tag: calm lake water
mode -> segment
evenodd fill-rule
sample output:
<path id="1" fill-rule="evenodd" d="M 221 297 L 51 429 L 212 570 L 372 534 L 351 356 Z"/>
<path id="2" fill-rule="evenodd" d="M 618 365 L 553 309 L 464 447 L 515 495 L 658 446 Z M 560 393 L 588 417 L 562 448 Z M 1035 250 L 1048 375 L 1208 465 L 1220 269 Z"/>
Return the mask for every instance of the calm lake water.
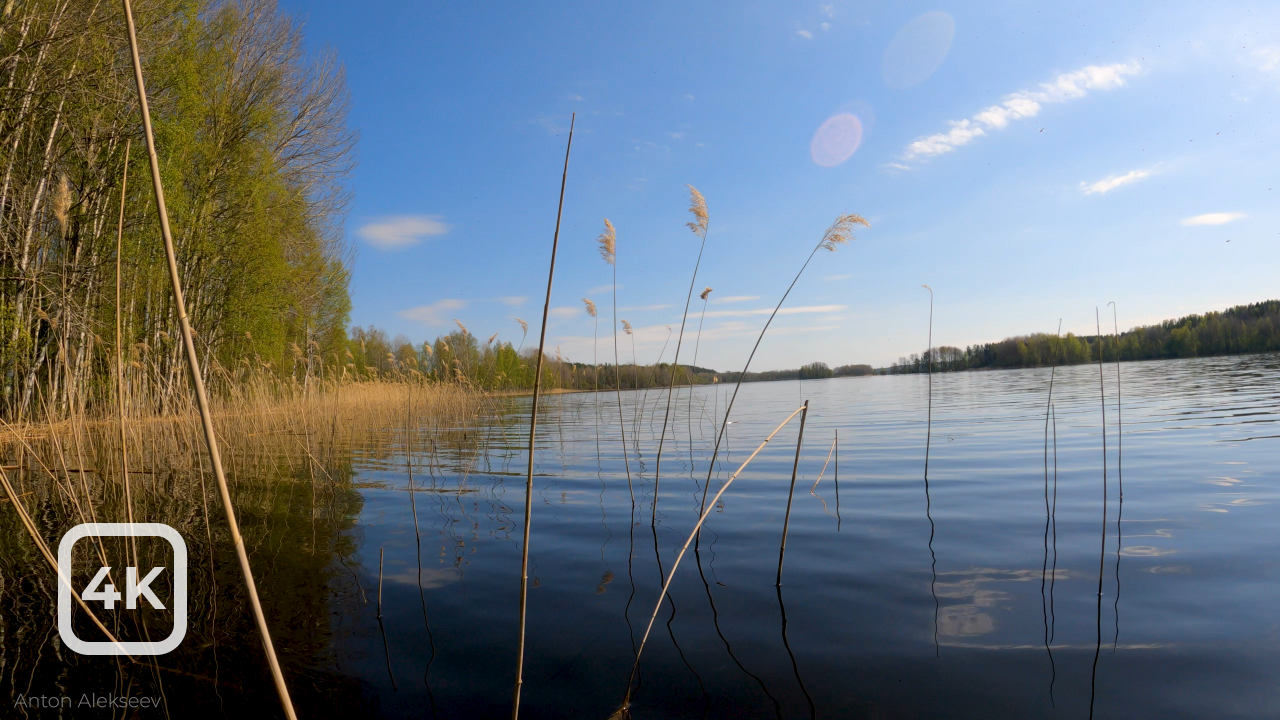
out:
<path id="1" fill-rule="evenodd" d="M 1133 718 L 1274 717 L 1280 705 L 1280 563 L 1275 462 L 1280 453 L 1280 359 L 1273 355 L 1121 364 L 1105 366 L 1107 500 L 1104 526 L 1102 406 L 1097 365 L 1057 369 L 1046 441 L 1049 369 L 935 374 L 927 494 L 925 464 L 928 379 L 919 375 L 744 384 L 711 491 L 805 398 L 810 401 L 781 590 L 775 587 L 778 552 L 798 428 L 793 420 L 735 482 L 708 520 L 699 551 L 681 565 L 643 656 L 634 712 L 639 717 L 1088 717 Z M 679 393 L 663 460 L 656 525 L 651 525 L 656 447 L 665 408 L 663 392 L 622 394 L 635 498 L 633 509 L 622 459 L 617 400 L 614 394 L 551 396 L 540 421 L 536 462 L 523 717 L 606 717 L 624 694 L 633 652 L 658 596 L 661 581 L 695 522 L 716 428 L 731 387 L 704 387 Z M 385 550 L 382 628 L 355 588 L 334 584 L 333 672 L 358 680 L 365 706 L 387 717 L 502 717 L 509 712 L 516 639 L 526 406 L 506 427 L 494 428 L 488 457 L 466 461 L 415 451 L 412 503 L 404 455 L 358 466 L 363 504 L 351 533 L 358 544 L 349 560 L 367 595 L 376 587 L 379 548 Z M 838 503 L 835 459 L 811 493 L 839 431 Z"/>
<path id="2" fill-rule="evenodd" d="M 744 384 L 711 482 L 712 494 L 781 420 L 809 400 L 781 589 L 774 581 L 800 418 L 791 421 L 727 490 L 678 572 L 643 655 L 633 709 L 637 718 L 1064 717 L 1097 718 L 1274 718 L 1280 705 L 1280 572 L 1276 460 L 1280 455 L 1280 355 L 1123 363 L 1121 405 L 1115 364 L 1104 367 L 1107 496 L 1104 516 L 1103 418 L 1097 365 L 1057 369 L 1052 414 L 1046 429 L 1049 369 L 938 374 L 932 378 L 932 432 L 925 480 L 928 377 L 897 376 Z M 521 398 L 475 442 L 433 445 L 427 434 L 390 431 L 376 444 L 327 461 L 336 483 L 313 481 L 305 467 L 286 478 L 233 463 L 237 499 L 264 603 L 301 717 L 498 718 L 509 716 L 515 662 L 528 400 Z M 653 513 L 655 458 L 666 402 L 663 391 L 621 394 L 634 502 L 624 467 L 616 393 L 550 395 L 542 408 L 537 444 L 523 718 L 607 717 L 622 701 L 633 656 L 671 564 L 696 521 L 716 429 L 731 387 L 709 386 L 677 394 Z M 48 574 L 10 513 L 0 505 L 7 557 L 0 562 L 0 694 L 164 693 L 172 716 L 280 716 L 225 534 L 205 530 L 194 478 L 152 480 L 170 500 L 163 517 L 181 517 L 192 559 L 192 622 L 186 641 L 153 672 L 72 654 L 58 643 Z M 159 712 L 104 713 L 102 717 L 164 717 Z M 838 430 L 839 451 L 818 481 Z M 376 600 L 382 551 L 382 618 Z"/>

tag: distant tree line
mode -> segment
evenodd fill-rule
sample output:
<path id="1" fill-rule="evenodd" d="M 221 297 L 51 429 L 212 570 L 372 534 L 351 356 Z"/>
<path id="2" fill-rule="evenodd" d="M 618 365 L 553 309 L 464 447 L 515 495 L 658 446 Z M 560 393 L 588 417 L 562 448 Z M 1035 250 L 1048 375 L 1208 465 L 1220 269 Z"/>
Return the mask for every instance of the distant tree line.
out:
<path id="1" fill-rule="evenodd" d="M 1102 358 L 1106 361 L 1197 357 L 1275 351 L 1280 350 L 1280 299 L 1233 307 L 1225 311 L 1191 315 L 1150 326 L 1136 327 L 1117 336 L 1104 334 L 1101 338 L 1068 334 L 1062 337 L 1045 333 L 1013 337 L 996 342 L 969 346 L 963 349 L 950 346 L 935 347 L 931 351 L 900 358 L 887 369 L 890 374 L 927 372 L 932 354 L 932 369 L 936 371 L 1080 364 L 1098 360 L 1100 342 Z"/>

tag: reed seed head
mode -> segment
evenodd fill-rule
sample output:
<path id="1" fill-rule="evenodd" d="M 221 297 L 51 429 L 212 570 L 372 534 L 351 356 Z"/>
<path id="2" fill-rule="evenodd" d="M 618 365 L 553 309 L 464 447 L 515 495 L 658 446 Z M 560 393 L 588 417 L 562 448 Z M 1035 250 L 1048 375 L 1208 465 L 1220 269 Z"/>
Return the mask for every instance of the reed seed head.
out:
<path id="1" fill-rule="evenodd" d="M 522 319 L 516 317 L 516 321 L 522 328 L 522 332 L 527 335 L 528 326 L 526 322 Z"/>
<path id="2" fill-rule="evenodd" d="M 627 320 L 623 319 L 621 322 L 622 326 L 623 324 L 624 332 L 630 336 L 633 332 L 632 326 Z"/>
<path id="3" fill-rule="evenodd" d="M 467 328 L 458 320 L 454 319 L 455 324 L 459 327 L 465 336 L 470 334 Z"/>
<path id="4" fill-rule="evenodd" d="M 708 225 L 709 217 L 704 196 L 692 185 L 687 185 L 690 191 L 690 206 L 689 211 L 695 216 L 695 221 L 686 223 L 687 225 L 695 235 L 705 239 Z"/>
<path id="5" fill-rule="evenodd" d="M 69 218 L 69 213 L 71 202 L 71 194 L 69 181 L 66 175 L 62 174 L 55 192 L 53 200 L 53 213 L 58 223 L 61 235 L 65 236 Z"/>
<path id="6" fill-rule="evenodd" d="M 708 299 L 709 294 L 712 292 L 712 288 L 706 287 L 702 293 L 700 294 L 700 298 L 704 300 L 704 301 Z"/>
<path id="7" fill-rule="evenodd" d="M 596 241 L 600 244 L 599 251 L 603 259 L 610 265 L 615 265 L 616 259 L 616 234 L 613 224 L 606 218 L 604 219 L 605 229 L 598 237 Z"/>
<path id="8" fill-rule="evenodd" d="M 834 253 L 838 245 L 846 244 L 854 239 L 853 230 L 856 225 L 870 227 L 869 222 L 859 215 L 855 214 L 846 214 L 838 217 L 825 232 L 819 246 Z"/>
<path id="9" fill-rule="evenodd" d="M 427 356 L 430 357 L 434 355 L 434 352 L 430 344 L 424 343 L 423 349 Z"/>
<path id="10" fill-rule="evenodd" d="M 492 344 L 493 342 L 497 337 L 499 333 L 495 332 L 486 342 L 486 344 Z"/>
<path id="11" fill-rule="evenodd" d="M 582 300 L 590 317 L 595 318 L 597 317 L 597 311 L 595 303 L 589 299 L 583 297 Z"/>

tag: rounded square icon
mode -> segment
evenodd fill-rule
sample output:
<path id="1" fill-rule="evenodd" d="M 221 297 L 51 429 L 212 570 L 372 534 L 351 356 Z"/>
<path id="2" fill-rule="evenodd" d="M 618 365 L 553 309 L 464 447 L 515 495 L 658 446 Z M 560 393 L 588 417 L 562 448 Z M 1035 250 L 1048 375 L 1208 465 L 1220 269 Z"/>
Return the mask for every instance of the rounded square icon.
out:
<path id="1" fill-rule="evenodd" d="M 175 649 L 184 638 L 187 630 L 187 549 L 185 542 L 175 529 L 163 523 L 87 523 L 75 526 L 62 537 L 58 551 L 59 575 L 58 612 L 58 630 L 62 642 L 74 652 L 84 655 L 163 655 Z M 175 627 L 168 637 L 158 642 L 133 642 L 83 641 L 75 635 L 71 622 L 73 598 L 69 572 L 74 544 L 83 538 L 96 536 L 161 537 L 170 544 L 174 555 L 172 603 Z M 136 583 L 136 570 L 129 568 L 130 583 Z M 150 576 L 143 580 L 142 589 L 146 595 L 152 597 L 145 584 Z"/>

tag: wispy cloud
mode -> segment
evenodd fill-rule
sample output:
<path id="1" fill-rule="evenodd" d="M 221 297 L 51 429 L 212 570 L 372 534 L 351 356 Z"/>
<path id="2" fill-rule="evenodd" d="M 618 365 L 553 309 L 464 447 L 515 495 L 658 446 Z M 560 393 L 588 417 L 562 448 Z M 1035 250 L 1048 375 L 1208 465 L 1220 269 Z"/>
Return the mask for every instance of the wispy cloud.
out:
<path id="1" fill-rule="evenodd" d="M 454 311 L 462 309 L 466 306 L 466 301 L 455 299 L 443 299 L 429 305 L 420 306 L 399 311 L 397 315 L 402 318 L 418 322 L 431 326 L 440 325 L 448 323 Z"/>
<path id="2" fill-rule="evenodd" d="M 1085 194 L 1103 194 L 1118 187 L 1132 183 L 1150 176 L 1152 171 L 1144 169 L 1137 169 L 1121 175 L 1112 175 L 1092 183 L 1080 182 L 1080 189 Z"/>
<path id="3" fill-rule="evenodd" d="M 577 306 L 565 306 L 561 307 L 551 308 L 549 315 L 554 318 L 570 318 L 579 314 L 580 310 Z"/>
<path id="4" fill-rule="evenodd" d="M 836 281 L 850 279 L 854 277 L 853 274 L 839 274 L 835 275 L 830 275 L 823 278 L 826 281 Z"/>
<path id="5" fill-rule="evenodd" d="M 439 215 L 402 215 L 378 218 L 360 227 L 357 231 L 357 235 L 374 247 L 384 250 L 398 250 L 415 245 L 430 237 L 447 233 L 450 227 L 443 223 Z"/>
<path id="6" fill-rule="evenodd" d="M 709 301 L 712 303 L 728 303 L 748 301 L 759 299 L 759 296 L 726 296 L 722 297 L 714 297 Z"/>
<path id="7" fill-rule="evenodd" d="M 920 138 L 908 144 L 901 157 L 906 163 L 948 153 L 992 131 L 1005 129 L 1012 121 L 1037 116 L 1044 104 L 1060 103 L 1084 97 L 1092 90 L 1109 90 L 1124 86 L 1127 76 L 1141 72 L 1140 64 L 1136 63 L 1118 63 L 1104 66 L 1094 65 L 1060 75 L 1052 81 L 1041 84 L 1038 89 L 1018 91 L 1009 95 L 1000 103 L 981 110 L 971 118 L 951 121 L 949 130 Z"/>
<path id="8" fill-rule="evenodd" d="M 1184 226 L 1213 226 L 1226 224 L 1245 217 L 1245 214 L 1237 212 L 1220 212 L 1197 215 L 1183 219 L 1180 224 Z"/>
<path id="9" fill-rule="evenodd" d="M 1253 52 L 1253 56 L 1258 63 L 1258 69 L 1268 72 L 1280 70 L 1280 46 L 1272 46 L 1255 49 Z"/>
<path id="10" fill-rule="evenodd" d="M 804 38 L 808 39 L 812 39 L 813 35 L 810 31 L 802 29 L 796 31 L 796 34 Z"/>
<path id="11" fill-rule="evenodd" d="M 618 311 L 648 311 L 665 309 L 672 306 L 669 304 L 657 304 L 659 305 L 637 306 L 620 307 Z"/>
<path id="12" fill-rule="evenodd" d="M 779 309 L 777 315 L 824 313 L 837 312 L 846 308 L 846 305 L 822 305 L 820 306 L 803 306 Z M 709 318 L 728 317 L 739 317 L 765 315 L 773 313 L 773 307 L 748 310 L 726 310 L 712 311 L 705 314 Z"/>
<path id="13" fill-rule="evenodd" d="M 523 304 L 527 301 L 527 298 L 523 296 L 506 296 L 496 298 L 496 300 L 506 305 L 513 307 L 517 307 Z"/>
<path id="14" fill-rule="evenodd" d="M 613 285 L 601 285 L 590 288 L 585 293 L 589 295 L 593 294 L 606 293 L 611 293 L 613 289 Z M 621 289 L 625 286 L 619 284 L 617 289 Z"/>

